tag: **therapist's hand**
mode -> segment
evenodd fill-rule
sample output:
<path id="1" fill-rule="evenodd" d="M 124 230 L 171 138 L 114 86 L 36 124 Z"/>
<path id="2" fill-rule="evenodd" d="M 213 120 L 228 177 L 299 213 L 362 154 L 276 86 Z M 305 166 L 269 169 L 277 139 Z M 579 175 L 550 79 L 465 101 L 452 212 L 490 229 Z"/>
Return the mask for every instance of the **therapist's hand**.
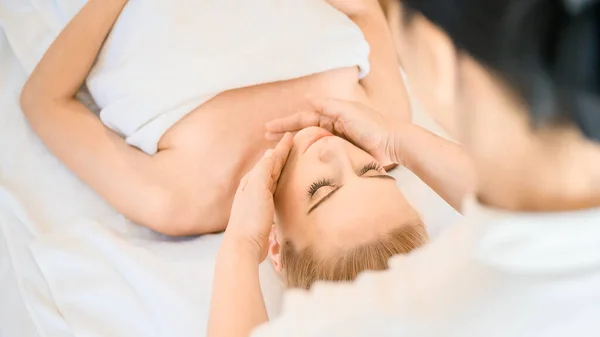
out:
<path id="1" fill-rule="evenodd" d="M 311 98 L 310 102 L 314 111 L 300 112 L 292 115 L 271 121 L 266 124 L 266 138 L 270 140 L 277 140 L 286 132 L 296 132 L 304 128 L 314 126 L 322 127 L 335 134 L 348 140 L 369 153 L 387 170 L 388 170 L 402 163 L 396 153 L 395 135 L 404 123 L 394 121 L 386 118 L 380 113 L 361 103 L 330 98 L 321 99 Z"/>
<path id="2" fill-rule="evenodd" d="M 235 195 L 228 225 L 225 233 L 224 240 L 233 240 L 235 245 L 241 245 L 241 249 L 247 249 L 247 253 L 256 255 L 258 262 L 262 262 L 267 254 L 269 234 L 274 221 L 274 206 L 273 197 L 279 177 L 289 154 L 293 138 L 291 134 L 286 134 L 279 142 L 275 148 L 267 151 L 254 167 L 242 179 Z"/>

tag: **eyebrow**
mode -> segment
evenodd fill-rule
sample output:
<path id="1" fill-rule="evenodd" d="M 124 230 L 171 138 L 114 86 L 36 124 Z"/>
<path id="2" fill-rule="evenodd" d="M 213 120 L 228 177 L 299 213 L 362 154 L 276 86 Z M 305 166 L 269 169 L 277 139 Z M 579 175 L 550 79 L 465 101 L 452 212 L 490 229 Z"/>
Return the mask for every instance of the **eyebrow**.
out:
<path id="1" fill-rule="evenodd" d="M 344 186 L 342 184 L 334 189 L 328 194 L 322 198 L 316 203 L 308 210 L 307 214 L 309 214 L 322 204 L 324 202 L 329 199 Z M 374 176 L 364 176 L 361 178 L 370 179 L 379 179 L 395 181 L 397 180 L 393 177 L 388 175 L 378 175 Z"/>

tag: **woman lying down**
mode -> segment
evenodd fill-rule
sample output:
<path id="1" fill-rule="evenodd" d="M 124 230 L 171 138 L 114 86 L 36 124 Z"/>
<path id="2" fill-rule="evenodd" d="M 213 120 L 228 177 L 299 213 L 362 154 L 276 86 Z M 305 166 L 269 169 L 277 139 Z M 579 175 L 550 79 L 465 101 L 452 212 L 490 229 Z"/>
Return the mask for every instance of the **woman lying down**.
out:
<path id="1" fill-rule="evenodd" d="M 424 244 L 428 235 L 418 215 L 383 168 L 398 162 L 410 168 L 455 207 L 464 192 L 459 148 L 411 124 L 407 97 L 397 94 L 403 90 L 394 49 L 383 14 L 377 1 L 273 0 L 166 1 L 162 0 L 90 0 L 59 35 L 30 77 L 22 93 L 22 107 L 28 121 L 49 149 L 71 170 L 117 210 L 136 223 L 166 235 L 181 236 L 218 232 L 227 228 L 232 201 L 240 180 L 281 135 L 266 140 L 265 124 L 272 120 L 319 108 L 320 100 L 306 97 L 327 97 L 358 102 L 385 112 L 407 127 L 402 158 L 376 158 L 341 138 L 328 142 L 325 150 L 313 151 L 310 146 L 326 134 L 322 128 L 309 128 L 295 134 L 291 155 L 278 191 L 272 257 L 291 287 L 308 288 L 316 280 L 349 280 L 365 269 L 385 269 L 389 256 L 406 253 Z M 101 111 L 99 119 L 74 97 L 85 81 Z"/>

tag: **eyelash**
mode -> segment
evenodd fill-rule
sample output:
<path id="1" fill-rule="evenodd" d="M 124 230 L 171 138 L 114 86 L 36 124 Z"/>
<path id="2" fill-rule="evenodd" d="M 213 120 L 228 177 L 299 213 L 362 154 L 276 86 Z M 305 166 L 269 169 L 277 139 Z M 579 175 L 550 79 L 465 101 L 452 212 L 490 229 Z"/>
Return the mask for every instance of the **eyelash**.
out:
<path id="1" fill-rule="evenodd" d="M 322 187 L 327 186 L 334 186 L 334 185 L 332 181 L 328 179 L 322 179 L 312 184 L 311 185 L 308 190 L 308 196 L 311 197 Z M 375 170 L 380 172 L 384 169 L 378 164 L 379 163 L 373 162 L 362 167 L 360 171 L 359 170 L 359 175 L 363 175 L 368 172 L 372 170 Z"/>
<path id="2" fill-rule="evenodd" d="M 383 169 L 382 166 L 375 162 L 371 162 L 363 167 L 359 172 L 360 174 L 358 175 L 362 175 L 372 170 L 379 171 L 380 173 Z"/>
<path id="3" fill-rule="evenodd" d="M 333 182 L 331 180 L 327 179 L 322 179 L 318 181 L 313 183 L 310 187 L 308 191 L 309 198 L 310 197 L 312 197 L 321 187 L 328 186 L 333 186 Z"/>

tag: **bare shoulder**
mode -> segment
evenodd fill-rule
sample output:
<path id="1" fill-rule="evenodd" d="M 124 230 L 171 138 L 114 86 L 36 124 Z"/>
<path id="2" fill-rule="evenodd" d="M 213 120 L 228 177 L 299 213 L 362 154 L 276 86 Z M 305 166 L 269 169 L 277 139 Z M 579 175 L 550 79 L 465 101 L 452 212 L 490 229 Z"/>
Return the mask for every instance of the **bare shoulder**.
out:
<path id="1" fill-rule="evenodd" d="M 153 159 L 161 172 L 170 178 L 168 183 L 179 205 L 174 205 L 173 209 L 179 209 L 178 216 L 198 219 L 198 226 L 202 226 L 203 230 L 218 231 L 225 229 L 236 189 L 241 178 L 256 162 L 265 150 L 275 145 L 264 138 L 266 122 L 308 108 L 307 95 L 334 97 L 342 99 L 363 101 L 368 100 L 358 81 L 358 70 L 355 66 L 325 72 L 287 81 L 270 83 L 223 92 L 189 113 L 164 134 L 158 145 L 159 150 Z"/>
<path id="2" fill-rule="evenodd" d="M 223 231 L 226 227 L 234 193 L 237 185 L 235 177 L 236 175 L 233 162 L 223 155 L 225 149 L 216 145 L 207 138 L 205 142 L 201 137 L 193 137 L 188 143 L 180 142 L 169 148 L 160 150 L 153 158 L 159 171 L 169 178 L 167 183 L 172 196 L 170 208 L 176 210 L 172 215 L 174 224 L 178 223 L 182 235 L 193 235 Z"/>

